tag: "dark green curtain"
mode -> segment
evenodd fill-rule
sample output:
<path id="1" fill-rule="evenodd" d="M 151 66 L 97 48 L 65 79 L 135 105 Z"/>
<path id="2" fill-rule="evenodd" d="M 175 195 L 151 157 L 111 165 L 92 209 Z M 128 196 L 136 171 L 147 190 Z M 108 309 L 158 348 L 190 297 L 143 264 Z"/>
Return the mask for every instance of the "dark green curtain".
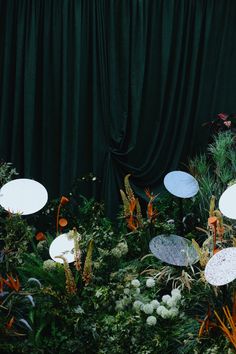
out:
<path id="1" fill-rule="evenodd" d="M 91 172 L 99 178 L 99 182 L 83 186 L 80 194 L 91 195 L 105 201 L 108 214 L 114 216 L 119 206 L 119 191 L 125 174 L 130 173 L 135 190 L 140 191 L 147 186 L 154 190 L 160 186 L 166 173 L 177 168 L 192 154 L 207 143 L 208 131 L 200 126 L 221 111 L 236 112 L 236 91 L 234 87 L 236 76 L 236 0 L 25 0 L 0 0 L 0 158 L 13 162 L 22 175 L 40 181 L 48 188 L 51 197 L 68 193 L 75 179 Z"/>

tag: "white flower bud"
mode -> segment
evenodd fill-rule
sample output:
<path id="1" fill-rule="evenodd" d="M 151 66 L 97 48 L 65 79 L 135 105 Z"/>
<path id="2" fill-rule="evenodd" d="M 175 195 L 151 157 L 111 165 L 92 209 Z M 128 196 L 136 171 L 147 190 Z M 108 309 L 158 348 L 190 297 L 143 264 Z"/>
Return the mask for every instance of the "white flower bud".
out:
<path id="1" fill-rule="evenodd" d="M 163 295 L 162 298 L 162 302 L 166 303 L 167 305 L 167 303 L 171 298 L 171 296 L 169 295 Z"/>
<path id="2" fill-rule="evenodd" d="M 160 306 L 156 309 L 156 313 L 159 315 L 161 315 L 162 312 L 166 310 L 166 308 L 165 307 L 161 305 L 162 306 Z"/>
<path id="3" fill-rule="evenodd" d="M 166 302 L 169 307 L 175 307 L 177 302 L 177 300 L 175 298 L 171 297 L 169 297 L 171 298 L 166 301 L 168 302 Z"/>
<path id="4" fill-rule="evenodd" d="M 130 291 L 130 289 L 126 288 L 124 290 L 124 294 L 129 295 Z"/>
<path id="5" fill-rule="evenodd" d="M 159 301 L 155 300 L 153 300 L 149 303 L 154 307 L 152 308 L 157 309 L 160 305 Z"/>
<path id="6" fill-rule="evenodd" d="M 146 281 L 146 286 L 149 288 L 151 288 L 155 286 L 155 280 L 152 278 L 148 278 Z"/>
<path id="7" fill-rule="evenodd" d="M 154 309 L 152 305 L 150 304 L 146 304 L 142 306 L 142 311 L 147 314 L 152 314 Z"/>
<path id="8" fill-rule="evenodd" d="M 131 281 L 131 285 L 136 288 L 138 288 L 140 285 L 140 281 L 138 279 L 134 279 Z"/>
<path id="9" fill-rule="evenodd" d="M 140 310 L 143 305 L 143 303 L 141 301 L 137 300 L 135 302 L 134 300 L 133 307 L 135 310 Z"/>
<path id="10" fill-rule="evenodd" d="M 170 317 L 170 313 L 169 310 L 168 310 L 165 308 L 164 308 L 161 313 L 162 314 L 160 314 L 163 319 L 169 318 Z"/>
<path id="11" fill-rule="evenodd" d="M 181 298 L 181 294 L 180 290 L 176 288 L 177 289 L 172 289 L 171 293 L 172 297 L 180 299 Z"/>
<path id="12" fill-rule="evenodd" d="M 153 326 L 156 325 L 157 321 L 156 317 L 154 316 L 148 316 L 146 320 L 146 322 L 149 326 Z"/>
<path id="13" fill-rule="evenodd" d="M 172 307 L 169 311 L 170 317 L 176 317 L 179 313 L 179 312 L 178 308 L 174 307 Z"/>

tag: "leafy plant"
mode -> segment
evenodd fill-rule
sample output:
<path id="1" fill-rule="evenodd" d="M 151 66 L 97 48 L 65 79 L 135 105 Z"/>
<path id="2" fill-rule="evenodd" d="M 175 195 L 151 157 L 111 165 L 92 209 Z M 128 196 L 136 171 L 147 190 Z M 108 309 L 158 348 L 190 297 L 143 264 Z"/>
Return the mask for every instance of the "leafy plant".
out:
<path id="1" fill-rule="evenodd" d="M 11 180 L 13 177 L 18 175 L 18 174 L 15 168 L 12 167 L 12 163 L 8 162 L 0 162 L 0 187 L 2 186 Z"/>
<path id="2" fill-rule="evenodd" d="M 198 181 L 200 189 L 199 193 L 195 198 L 196 203 L 199 207 L 202 222 L 207 217 L 209 200 L 213 194 L 218 202 L 222 193 L 227 187 L 236 177 L 236 171 L 235 167 L 236 155 L 234 134 L 229 131 L 226 132 L 220 132 L 213 137 L 213 142 L 209 145 L 207 154 L 204 154 L 197 156 L 189 161 L 189 168 L 190 172 Z"/>

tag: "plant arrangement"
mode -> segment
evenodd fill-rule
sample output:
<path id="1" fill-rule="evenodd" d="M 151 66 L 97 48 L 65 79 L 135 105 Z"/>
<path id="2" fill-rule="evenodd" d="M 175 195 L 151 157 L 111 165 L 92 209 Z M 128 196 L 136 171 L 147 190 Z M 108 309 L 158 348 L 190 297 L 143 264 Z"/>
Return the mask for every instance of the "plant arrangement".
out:
<path id="1" fill-rule="evenodd" d="M 217 134 L 207 152 L 191 160 L 189 166 L 191 173 L 198 180 L 200 191 L 197 196 L 184 203 L 183 209 L 184 220 L 179 220 L 178 202 L 167 193 L 156 195 L 146 188 L 146 210 L 141 210 L 140 203 L 130 184 L 132 176 L 126 174 L 121 192 L 122 209 L 116 224 L 105 217 L 103 205 L 94 200 L 79 196 L 74 192 L 50 202 L 37 215 L 27 218 L 2 211 L 0 221 L 1 235 L 0 282 L 0 310 L 1 314 L 0 329 L 0 351 L 7 353 L 39 353 L 120 354 L 124 353 L 141 354 L 202 354 L 236 353 L 236 295 L 234 282 L 223 286 L 213 286 L 208 283 L 204 271 L 209 260 L 221 250 L 236 244 L 234 223 L 220 214 L 218 204 L 220 195 L 235 178 L 234 135 L 228 131 Z M 160 235 L 176 234 L 182 221 L 184 226 L 182 234 L 195 249 L 198 256 L 197 262 L 179 266 L 166 263 L 157 258 L 149 249 L 150 240 Z M 49 253 L 50 246 L 63 233 L 73 244 L 74 261 L 69 263 L 66 254 L 61 254 L 52 259 Z"/>
<path id="2" fill-rule="evenodd" d="M 213 137 L 213 142 L 208 146 L 207 153 L 200 154 L 189 161 L 189 171 L 198 181 L 200 189 L 195 202 L 200 210 L 201 223 L 207 218 L 209 201 L 212 195 L 215 196 L 218 203 L 220 197 L 224 190 L 230 185 L 235 183 L 236 171 L 236 161 L 235 138 L 234 134 L 230 131 L 219 132 L 219 133 Z"/>

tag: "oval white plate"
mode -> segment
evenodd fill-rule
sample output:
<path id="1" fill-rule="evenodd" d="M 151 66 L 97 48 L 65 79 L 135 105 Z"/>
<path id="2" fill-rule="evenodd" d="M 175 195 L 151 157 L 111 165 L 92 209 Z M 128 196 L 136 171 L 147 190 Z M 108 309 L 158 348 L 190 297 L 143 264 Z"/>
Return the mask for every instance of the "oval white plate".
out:
<path id="1" fill-rule="evenodd" d="M 71 239 L 68 238 L 68 234 L 62 234 L 55 238 L 51 244 L 49 250 L 50 257 L 56 262 L 61 263 L 63 263 L 63 260 L 59 258 L 54 258 L 57 256 L 64 256 L 66 259 L 68 263 L 70 263 L 74 261 L 74 242 L 73 238 Z"/>
<path id="2" fill-rule="evenodd" d="M 0 205 L 6 210 L 14 214 L 18 213 L 23 215 L 27 215 L 32 214 L 38 211 L 46 205 L 48 199 L 48 195 L 47 191 L 43 185 L 36 181 L 29 179 L 15 179 L 5 184 L 0 190 Z"/>
<path id="3" fill-rule="evenodd" d="M 233 185 L 225 190 L 221 196 L 219 200 L 219 208 L 223 215 L 224 215 L 229 218 L 234 219 L 236 219 L 236 184 Z"/>
<path id="4" fill-rule="evenodd" d="M 178 197 L 183 198 L 190 198 L 197 194 L 199 190 L 199 186 L 197 180 L 191 175 L 185 172 L 181 171 L 172 171 L 165 176 L 164 181 L 165 188 L 172 194 Z"/>

